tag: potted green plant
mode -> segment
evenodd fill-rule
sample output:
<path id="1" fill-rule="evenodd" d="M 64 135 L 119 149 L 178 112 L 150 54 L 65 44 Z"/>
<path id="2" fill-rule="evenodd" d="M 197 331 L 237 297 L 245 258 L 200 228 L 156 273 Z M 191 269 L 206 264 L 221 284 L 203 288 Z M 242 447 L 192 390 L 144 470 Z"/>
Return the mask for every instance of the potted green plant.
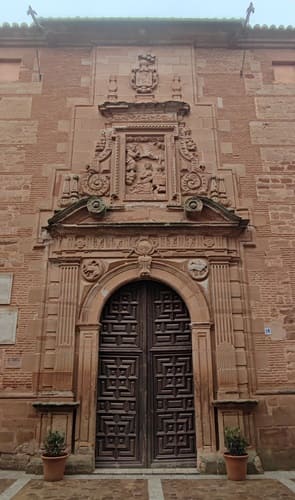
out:
<path id="1" fill-rule="evenodd" d="M 225 445 L 227 449 L 224 454 L 228 479 L 236 481 L 241 481 L 246 479 L 248 454 L 247 453 L 246 448 L 248 444 L 246 440 L 242 434 L 239 427 L 231 427 L 233 428 L 226 427 L 224 434 L 225 441 Z"/>
<path id="2" fill-rule="evenodd" d="M 58 481 L 63 479 L 65 470 L 66 460 L 68 456 L 66 449 L 65 435 L 57 430 L 54 431 L 50 430 L 47 434 L 44 440 L 43 445 L 44 450 L 41 457 L 43 462 L 44 480 L 47 481 Z"/>

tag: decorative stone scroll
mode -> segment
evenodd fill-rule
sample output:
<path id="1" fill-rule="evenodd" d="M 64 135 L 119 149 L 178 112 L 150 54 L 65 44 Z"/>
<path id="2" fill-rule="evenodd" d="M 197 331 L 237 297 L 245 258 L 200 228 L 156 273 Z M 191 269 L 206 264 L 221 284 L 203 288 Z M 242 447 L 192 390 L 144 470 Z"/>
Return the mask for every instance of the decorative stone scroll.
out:
<path id="1" fill-rule="evenodd" d="M 205 165 L 201 164 L 197 147 L 195 142 L 192 137 L 191 130 L 185 127 L 185 123 L 179 123 L 179 138 L 178 142 L 180 161 L 180 185 L 182 195 L 198 195 L 207 197 L 226 206 L 231 205 L 226 194 L 224 179 L 209 174 L 206 170 Z"/>
<path id="2" fill-rule="evenodd" d="M 89 212 L 93 215 L 97 217 L 104 215 L 104 214 L 106 210 L 106 206 L 104 202 L 101 198 L 97 197 L 92 197 L 88 200 L 87 204 L 87 208 Z"/>
<path id="3" fill-rule="evenodd" d="M 202 212 L 203 208 L 203 203 L 201 199 L 197 197 L 191 197 L 187 199 L 186 198 L 184 205 L 184 209 L 187 214 L 187 215 L 192 217 Z"/>
<path id="4" fill-rule="evenodd" d="M 59 203 L 60 207 L 66 207 L 73 204 L 82 197 L 89 196 L 108 196 L 110 192 L 111 156 L 112 152 L 112 140 L 113 130 L 111 129 L 101 130 L 101 135 L 99 140 L 96 145 L 94 155 L 90 163 L 86 167 L 86 172 L 80 176 L 78 175 L 65 175 L 64 180 L 62 194 Z"/>
<path id="5" fill-rule="evenodd" d="M 132 88 L 139 94 L 151 94 L 153 90 L 158 86 L 159 77 L 156 68 L 155 69 L 156 57 L 150 53 L 145 55 L 138 55 L 138 67 L 133 69 L 132 68 L 130 82 Z"/>
<path id="6" fill-rule="evenodd" d="M 113 132 L 112 129 L 101 130 L 101 137 L 96 146 L 94 156 L 90 164 L 86 166 L 87 173 L 81 177 L 81 188 L 82 194 L 101 196 L 108 195 L 110 188 L 110 162 L 106 160 L 110 158 L 112 151 L 112 136 Z"/>

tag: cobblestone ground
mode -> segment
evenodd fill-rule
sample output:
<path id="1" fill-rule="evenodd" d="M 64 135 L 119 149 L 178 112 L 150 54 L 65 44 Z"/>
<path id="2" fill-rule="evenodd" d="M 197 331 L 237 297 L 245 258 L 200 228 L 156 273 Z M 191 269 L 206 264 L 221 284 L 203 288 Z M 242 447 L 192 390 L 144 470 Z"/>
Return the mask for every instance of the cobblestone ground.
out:
<path id="1" fill-rule="evenodd" d="M 165 500 L 256 500 L 295 500 L 295 494 L 288 490 L 288 488 L 277 481 L 271 480 L 256 480 L 241 482 L 236 482 L 224 480 L 162 480 L 162 487 Z"/>
<path id="2" fill-rule="evenodd" d="M 163 479 L 159 478 L 135 479 L 72 479 L 67 479 L 53 483 L 47 483 L 40 479 L 31 479 L 16 495 L 3 497 L 16 500 L 37 500 L 41 499 L 64 500 L 148 500 L 256 500 L 295 500 L 295 494 L 282 483 L 272 479 L 249 480 L 242 482 L 235 482 L 224 479 Z M 6 484 L 0 479 L 0 486 Z M 10 485 L 12 481 L 7 481 L 6 486 Z"/>
<path id="3" fill-rule="evenodd" d="M 295 472 L 287 473 L 267 473 L 262 477 L 253 476 L 244 482 L 234 482 L 215 476 L 184 476 L 176 477 L 172 475 L 160 476 L 156 475 L 145 475 L 139 478 L 123 477 L 120 473 L 120 478 L 112 476 L 100 478 L 95 475 L 89 476 L 67 477 L 62 481 L 54 483 L 45 482 L 40 478 L 28 477 L 23 473 L 5 476 L 5 472 L 0 470 L 0 500 L 13 500 L 107 500 L 295 500 Z"/>
<path id="4" fill-rule="evenodd" d="M 90 499 L 105 500 L 119 500 L 124 499 L 129 500 L 148 500 L 148 487 L 146 480 L 126 480 L 122 479 L 104 480 L 74 480 L 69 479 L 52 483 L 45 482 L 41 480 L 31 480 L 18 494 L 13 497 L 16 500 L 24 500 L 55 499 L 61 500 L 65 499 L 72 500 Z"/>
<path id="5" fill-rule="evenodd" d="M 6 490 L 10 485 L 14 483 L 14 480 L 6 479 L 0 479 L 0 494 Z"/>

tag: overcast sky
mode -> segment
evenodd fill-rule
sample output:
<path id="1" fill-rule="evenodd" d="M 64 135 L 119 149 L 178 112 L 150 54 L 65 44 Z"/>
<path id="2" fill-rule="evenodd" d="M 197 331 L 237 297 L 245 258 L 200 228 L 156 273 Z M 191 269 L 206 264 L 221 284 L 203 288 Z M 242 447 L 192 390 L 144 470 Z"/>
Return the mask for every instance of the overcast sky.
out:
<path id="1" fill-rule="evenodd" d="M 249 0 L 189 0 L 185 2 L 181 0 L 111 0 L 107 1 L 99 0 L 25 0 L 2 0 L 0 12 L 0 24 L 5 22 L 14 23 L 31 22 L 27 14 L 27 9 L 30 1 L 33 8 L 40 17 L 164 17 L 214 18 L 240 18 L 245 16 L 245 12 L 250 2 Z M 295 0 L 254 0 L 255 12 L 251 19 L 251 25 L 259 24 L 276 25 L 295 25 Z"/>

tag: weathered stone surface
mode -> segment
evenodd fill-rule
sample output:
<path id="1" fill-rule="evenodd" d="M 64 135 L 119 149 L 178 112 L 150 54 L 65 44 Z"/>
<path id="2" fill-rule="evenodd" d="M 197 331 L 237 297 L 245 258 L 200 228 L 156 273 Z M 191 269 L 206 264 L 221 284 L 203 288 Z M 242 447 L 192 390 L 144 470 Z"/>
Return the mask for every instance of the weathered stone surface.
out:
<path id="1" fill-rule="evenodd" d="M 177 291 L 188 308 L 192 325 L 192 355 L 199 467 L 209 472 L 222 471 L 223 463 L 215 449 L 222 450 L 224 425 L 241 425 L 253 447 L 250 469 L 259 468 L 255 447 L 259 448 L 264 468 L 292 467 L 294 460 L 295 309 L 295 253 L 295 131 L 294 84 L 279 82 L 272 62 L 289 60 L 291 52 L 281 47 L 248 51 L 241 77 L 241 51 L 225 46 L 225 41 L 233 38 L 221 21 L 225 33 L 222 46 L 214 47 L 216 37 L 205 22 L 198 34 L 205 46 L 184 43 L 188 24 L 183 23 L 183 35 L 165 27 L 160 35 L 163 43 L 153 44 L 154 55 L 147 56 L 144 27 L 126 45 L 114 46 L 103 43 L 96 46 L 51 44 L 42 51 L 42 82 L 38 81 L 36 54 L 34 47 L 1 46 L 0 59 L 20 60 L 19 81 L 0 82 L 0 228 L 0 273 L 13 273 L 14 278 L 9 309 L 7 297 L 0 307 L 5 318 L 0 329 L 0 428 L 1 467 L 26 467 L 40 472 L 40 462 L 36 457 L 47 428 L 56 427 L 66 432 L 67 442 L 71 444 L 75 428 L 75 454 L 68 459 L 69 472 L 90 472 L 93 468 L 97 411 L 96 390 L 99 361 L 99 324 L 107 299 L 124 284 L 142 279 L 161 281 Z M 235 400 L 254 398 L 256 389 L 259 401 L 254 418 L 242 411 L 214 413 L 211 401 L 216 397 Z M 140 54 L 156 61 L 153 75 L 149 70 L 132 87 L 130 77 Z M 43 402 L 78 402 L 76 413 L 70 407 L 38 413 L 32 406 L 37 394 Z M 217 204 L 209 206 L 201 199 L 202 209 L 190 219 L 182 207 L 188 197 L 203 196 Z M 98 216 L 78 204 L 86 193 L 95 195 L 106 209 Z M 7 337 L 8 312 L 19 310 L 17 329 L 14 322 Z M 112 111 L 107 118 L 99 113 L 98 105 L 111 100 L 104 108 Z M 205 280 L 198 281 L 199 265 L 207 263 Z M 48 221 L 62 212 L 62 217 L 47 230 Z M 187 111 L 177 115 L 183 100 Z M 195 266 L 193 275 L 188 272 L 190 262 Z M 139 46 L 133 41 L 140 36 Z M 140 93 L 146 87 L 151 91 Z"/>

